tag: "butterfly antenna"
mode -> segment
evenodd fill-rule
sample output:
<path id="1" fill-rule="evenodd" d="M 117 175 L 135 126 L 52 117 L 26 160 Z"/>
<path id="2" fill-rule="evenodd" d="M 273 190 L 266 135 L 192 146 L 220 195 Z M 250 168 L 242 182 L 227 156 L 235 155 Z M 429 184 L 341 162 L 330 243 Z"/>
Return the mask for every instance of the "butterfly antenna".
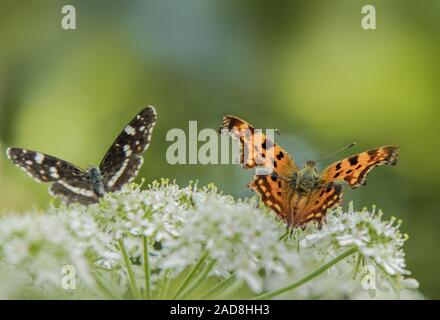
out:
<path id="1" fill-rule="evenodd" d="M 316 163 L 323 160 L 328 158 L 331 157 L 336 154 L 352 147 L 356 145 L 356 142 L 354 142 L 350 144 L 341 148 L 340 149 L 325 156 L 314 162 Z"/>
<path id="2" fill-rule="evenodd" d="M 288 147 L 292 147 L 290 148 L 294 149 L 295 153 L 298 153 L 304 161 L 305 162 L 307 162 L 307 160 L 305 156 L 295 147 L 291 145 Z M 280 137 L 282 136 L 280 131 L 279 129 L 275 129 L 275 131 Z"/>

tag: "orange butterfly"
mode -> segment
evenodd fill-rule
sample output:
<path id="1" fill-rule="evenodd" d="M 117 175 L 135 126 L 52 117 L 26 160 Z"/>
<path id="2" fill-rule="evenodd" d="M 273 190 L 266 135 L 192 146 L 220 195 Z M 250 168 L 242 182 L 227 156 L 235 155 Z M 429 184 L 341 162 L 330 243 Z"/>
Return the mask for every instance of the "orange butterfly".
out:
<path id="1" fill-rule="evenodd" d="M 321 223 L 328 209 L 340 203 L 342 199 L 342 185 L 337 182 L 346 181 L 352 189 L 366 184 L 366 176 L 372 168 L 381 165 L 395 165 L 399 150 L 397 146 L 385 146 L 357 154 L 332 164 L 324 169 L 322 173 L 318 174 L 315 161 L 308 161 L 302 169 L 297 166 L 293 158 L 279 146 L 271 141 L 268 137 L 245 121 L 239 118 L 228 115 L 223 118 L 223 125 L 221 129 L 227 129 L 232 136 L 240 141 L 241 147 L 241 164 L 247 169 L 257 167 L 267 159 L 272 173 L 265 175 L 256 175 L 248 186 L 260 195 L 262 202 L 274 210 L 281 219 L 287 223 L 288 227 L 304 227 L 307 222 L 315 220 Z"/>

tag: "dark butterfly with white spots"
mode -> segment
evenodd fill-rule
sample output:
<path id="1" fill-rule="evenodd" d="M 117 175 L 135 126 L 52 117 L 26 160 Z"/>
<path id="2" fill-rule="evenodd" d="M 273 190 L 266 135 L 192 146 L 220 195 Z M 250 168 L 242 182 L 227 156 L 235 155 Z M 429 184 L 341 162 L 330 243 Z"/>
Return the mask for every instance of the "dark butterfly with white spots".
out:
<path id="1" fill-rule="evenodd" d="M 133 180 L 137 175 L 139 170 L 143 163 L 142 153 L 148 148 L 151 140 L 151 135 L 157 116 L 154 107 L 148 106 L 133 118 L 115 140 L 105 155 L 99 167 L 92 166 L 84 170 L 68 162 L 46 154 L 21 148 L 7 148 L 7 155 L 10 160 L 38 182 L 52 183 L 49 192 L 54 196 L 60 197 L 68 204 L 76 202 L 86 205 L 98 202 L 100 197 L 103 197 L 106 192 L 112 192 L 120 190 L 123 185 Z"/>

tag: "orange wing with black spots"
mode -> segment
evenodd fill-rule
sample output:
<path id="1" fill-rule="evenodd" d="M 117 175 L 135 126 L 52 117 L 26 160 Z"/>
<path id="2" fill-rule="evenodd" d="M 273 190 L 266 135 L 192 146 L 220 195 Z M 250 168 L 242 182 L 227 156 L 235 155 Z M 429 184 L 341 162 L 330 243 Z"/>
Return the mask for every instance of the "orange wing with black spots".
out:
<path id="1" fill-rule="evenodd" d="M 261 166 L 266 166 L 281 177 L 291 177 L 293 173 L 299 170 L 299 169 L 294 160 L 288 153 L 279 146 L 271 141 L 261 130 L 257 130 L 247 122 L 235 116 L 228 115 L 223 118 L 223 124 L 221 129 L 226 129 L 232 136 L 240 141 L 241 149 L 241 158 L 240 162 L 245 168 L 249 169 Z"/>
<path id="2" fill-rule="evenodd" d="M 290 228 L 297 227 L 304 227 L 309 221 L 318 221 L 320 224 L 328 209 L 340 203 L 342 198 L 342 185 L 331 183 L 327 186 L 316 189 L 305 195 L 300 194 L 290 185 L 288 180 L 267 175 L 265 176 L 255 176 L 255 178 L 248 186 L 259 194 L 262 202 L 276 212 L 277 216 L 287 224 Z"/>
<path id="3" fill-rule="evenodd" d="M 287 222 L 290 210 L 289 205 L 290 201 L 289 198 L 293 196 L 294 190 L 293 188 L 289 187 L 289 181 L 286 179 L 281 179 L 271 175 L 256 175 L 253 181 L 249 183 L 249 187 L 259 194 L 262 202 L 276 212 L 278 217 L 283 220 Z"/>
<path id="4" fill-rule="evenodd" d="M 262 202 L 276 212 L 277 216 L 287 224 L 289 228 L 298 227 L 303 227 L 310 221 L 322 222 L 328 210 L 342 201 L 342 186 L 338 181 L 346 181 L 353 188 L 365 184 L 367 175 L 372 168 L 381 165 L 395 165 L 398 154 L 400 148 L 393 146 L 385 146 L 355 155 L 335 163 L 326 168 L 320 176 L 316 176 L 317 183 L 305 190 L 302 183 L 303 170 L 300 171 L 292 157 L 260 131 L 256 129 L 247 122 L 234 116 L 224 116 L 222 129 L 227 129 L 228 133 L 240 141 L 241 149 L 241 164 L 247 169 L 258 167 L 262 164 L 271 166 L 272 172 L 266 175 L 256 175 L 248 186 L 259 194 Z"/>
<path id="5" fill-rule="evenodd" d="M 397 157 L 399 152 L 399 148 L 395 146 L 384 146 L 371 150 L 346 158 L 327 167 L 323 172 L 321 176 L 323 183 L 327 183 L 340 180 L 341 181 L 345 181 L 353 188 L 366 184 L 366 178 L 368 174 L 374 167 L 382 165 L 395 165 L 397 162 Z"/>
<path id="6" fill-rule="evenodd" d="M 336 205 L 341 203 L 343 191 L 342 185 L 331 183 L 326 186 L 313 190 L 308 196 L 300 197 L 296 200 L 292 211 L 293 219 L 287 223 L 292 227 L 304 227 L 308 222 L 315 221 L 321 223 L 326 214 L 327 210 Z"/>

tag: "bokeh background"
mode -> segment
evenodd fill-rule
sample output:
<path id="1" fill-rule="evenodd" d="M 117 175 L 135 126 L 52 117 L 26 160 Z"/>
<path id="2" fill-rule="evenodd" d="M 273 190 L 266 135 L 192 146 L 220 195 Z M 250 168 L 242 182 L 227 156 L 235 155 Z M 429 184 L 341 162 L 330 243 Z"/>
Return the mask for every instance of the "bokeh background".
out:
<path id="1" fill-rule="evenodd" d="M 108 0 L 32 1 L 0 0 L 0 212 L 21 211 L 33 208 L 46 208 L 51 201 L 45 185 L 35 183 L 6 159 L 4 150 L 9 146 L 20 146 L 47 152 L 84 167 L 91 163 L 98 164 L 110 144 L 127 122 L 145 105 L 155 105 L 158 112 L 158 122 L 140 176 L 149 181 L 167 176 L 183 185 L 198 179 L 201 184 L 213 182 L 226 193 L 242 198 L 253 194 L 245 187 L 253 174 L 231 165 L 168 165 L 165 156 L 167 146 L 165 135 L 170 128 L 181 128 L 188 132 L 188 120 L 197 120 L 199 128 L 219 128 L 223 114 L 232 114 L 242 117 L 260 128 L 278 128 L 282 134 L 276 140 L 294 156 L 299 151 L 309 159 L 316 159 L 353 141 L 359 143 L 355 148 L 323 162 L 323 166 L 344 156 L 381 145 L 396 144 L 402 147 L 397 167 L 381 167 L 370 173 L 367 187 L 345 192 L 345 205 L 352 200 L 358 208 L 375 204 L 389 217 L 396 216 L 404 221 L 403 228 L 410 236 L 406 249 L 409 268 L 421 284 L 421 290 L 428 298 L 440 298 L 439 254 L 440 236 L 439 192 L 440 152 L 438 148 L 440 104 L 440 2 L 436 0 L 340 1 L 210 1 L 202 0 L 112 1 Z M 361 7 L 366 4 L 375 5 L 377 13 L 377 30 L 364 31 L 361 27 Z M 63 30 L 61 8 L 66 4 L 75 5 L 77 13 L 77 30 Z"/>

